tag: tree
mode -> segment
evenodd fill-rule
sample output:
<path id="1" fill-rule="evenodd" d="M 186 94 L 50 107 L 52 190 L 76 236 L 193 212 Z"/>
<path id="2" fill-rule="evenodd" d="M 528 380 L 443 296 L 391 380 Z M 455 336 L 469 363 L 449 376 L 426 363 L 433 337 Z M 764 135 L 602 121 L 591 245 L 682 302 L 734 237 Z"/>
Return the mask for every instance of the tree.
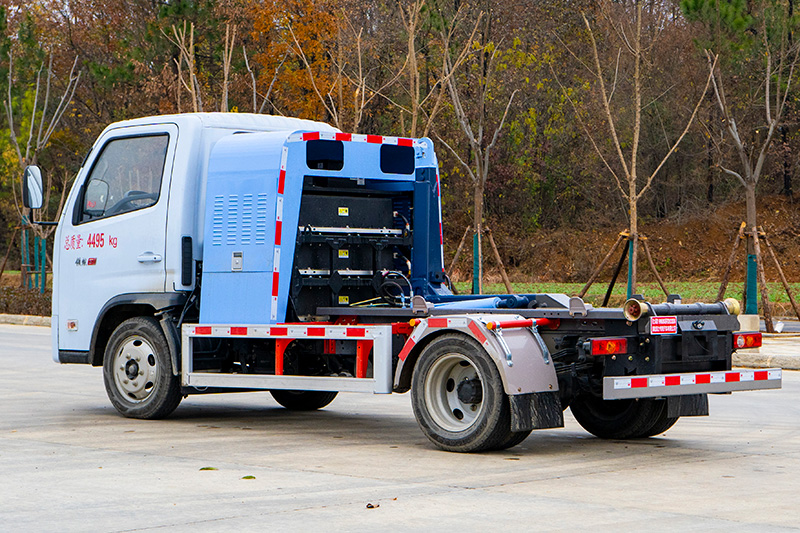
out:
<path id="1" fill-rule="evenodd" d="M 629 219 L 629 267 L 628 296 L 636 292 L 639 236 L 639 202 L 651 187 L 656 177 L 688 132 L 697 114 L 709 85 L 712 75 L 710 71 L 704 87 L 681 133 L 671 142 L 667 151 L 653 169 L 642 173 L 640 158 L 642 126 L 643 100 L 648 79 L 646 68 L 654 62 L 652 57 L 664 24 L 665 13 L 657 13 L 649 21 L 648 27 L 644 28 L 643 1 L 639 0 L 628 5 L 619 4 L 613 12 L 601 5 L 599 22 L 605 23 L 607 36 L 616 42 L 616 60 L 614 70 L 603 67 L 595 32 L 586 15 L 582 16 L 592 53 L 590 63 L 586 63 L 573 52 L 569 52 L 582 63 L 594 79 L 594 93 L 600 104 L 602 115 L 607 126 L 611 145 L 607 147 L 596 139 L 581 117 L 581 111 L 568 91 L 564 89 L 566 96 L 570 99 L 591 143 L 627 204 Z M 623 90 L 623 85 L 630 91 L 629 100 L 612 108 L 612 100 L 616 92 Z M 630 64 L 621 67 L 624 52 Z M 607 80 L 608 71 L 613 71 L 609 89 Z M 620 73 L 629 75 L 628 79 L 620 79 Z M 632 117 L 626 114 L 626 110 L 632 110 Z M 606 155 L 606 149 L 610 149 L 613 155 Z M 643 29 L 647 40 L 643 43 Z M 627 123 L 627 129 L 619 125 Z"/>
<path id="2" fill-rule="evenodd" d="M 705 23 L 710 33 L 706 43 L 706 53 L 712 73 L 715 101 L 722 118 L 723 130 L 726 134 L 716 145 L 721 158 L 719 165 L 723 172 L 737 180 L 744 187 L 748 236 L 748 279 L 755 279 L 755 257 L 758 251 L 756 190 L 775 137 L 780 133 L 800 56 L 800 43 L 793 42 L 792 35 L 798 26 L 797 16 L 792 14 L 792 4 L 777 0 L 747 3 L 742 0 L 683 0 L 680 5 L 689 19 Z M 746 313 L 756 313 L 755 285 L 747 285 L 746 292 Z M 724 60 L 713 66 L 714 53 L 723 54 Z M 729 158 L 736 160 L 736 165 L 726 162 Z M 763 115 L 753 114 L 759 108 Z"/>
<path id="3" fill-rule="evenodd" d="M 477 269 L 473 273 L 473 293 L 482 294 L 482 234 L 484 230 L 484 194 L 489 175 L 492 149 L 496 146 L 513 100 L 518 91 L 514 90 L 507 98 L 500 120 L 493 125 L 492 118 L 498 114 L 492 103 L 498 99 L 502 88 L 495 84 L 498 62 L 502 52 L 503 42 L 498 43 L 493 40 L 492 25 L 494 21 L 491 10 L 486 17 L 482 12 L 477 15 L 476 28 L 480 25 L 478 40 L 472 41 L 475 31 L 469 36 L 473 52 L 465 63 L 466 74 L 460 77 L 455 76 L 457 63 L 462 60 L 461 55 L 453 59 L 449 48 L 444 51 L 444 76 L 451 99 L 454 114 L 470 149 L 467 157 L 461 157 L 455 149 L 440 137 L 440 141 L 453 155 L 470 178 L 473 190 L 473 252 Z M 473 105 L 467 109 L 462 93 L 468 90 L 474 95 L 467 101 Z M 449 42 L 449 38 L 443 35 L 442 42 Z"/>
<path id="4" fill-rule="evenodd" d="M 17 41 L 17 53 L 23 57 L 22 64 L 23 72 L 14 69 L 15 46 L 8 46 L 7 91 L 3 101 L 8 128 L 8 138 L 16 156 L 16 175 L 21 177 L 23 168 L 29 165 L 36 165 L 42 152 L 49 144 L 51 139 L 58 129 L 65 113 L 69 108 L 81 76 L 76 56 L 66 79 L 61 79 L 62 93 L 55 103 L 52 92 L 56 90 L 55 83 L 58 78 L 54 68 L 54 56 L 52 51 L 48 54 L 39 47 L 35 37 L 33 20 L 29 18 L 21 25 Z M 48 182 L 45 189 L 44 208 L 46 213 L 53 188 L 53 174 L 47 173 Z M 16 180 L 12 179 L 12 193 L 18 214 L 22 219 L 21 202 L 15 187 Z M 60 185 L 60 198 L 55 218 L 60 215 L 66 192 L 66 181 Z M 53 226 L 46 229 L 34 225 L 33 230 L 42 238 L 53 232 Z M 24 72 L 26 66 L 30 69 L 32 57 L 40 61 L 32 80 L 30 72 Z"/>

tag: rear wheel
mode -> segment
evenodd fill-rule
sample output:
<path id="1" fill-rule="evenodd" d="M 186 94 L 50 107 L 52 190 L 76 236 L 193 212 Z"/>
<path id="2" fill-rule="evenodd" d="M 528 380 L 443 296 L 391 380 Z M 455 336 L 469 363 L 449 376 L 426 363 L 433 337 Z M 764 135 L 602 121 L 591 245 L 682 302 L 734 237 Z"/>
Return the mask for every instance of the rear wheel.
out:
<path id="1" fill-rule="evenodd" d="M 494 362 L 479 343 L 464 335 L 458 334 L 446 334 L 432 341 L 422 352 L 413 375 L 411 393 L 413 410 L 421 429 L 428 439 L 444 451 L 471 452 L 506 448 L 518 443 L 523 437 L 510 431 L 511 419 L 510 411 L 500 375 Z"/>
<path id="2" fill-rule="evenodd" d="M 159 323 L 153 317 L 137 317 L 126 320 L 118 326 L 109 339 L 104 356 L 104 383 L 109 398 L 116 409 L 125 417 L 145 419 L 157 419 L 165 417 L 175 410 L 182 399 L 179 378 L 173 375 L 170 353 L 166 339 Z"/>
<path id="3" fill-rule="evenodd" d="M 570 407 L 575 418 L 582 427 L 597 437 L 607 439 L 625 439 L 649 437 L 662 433 L 671 427 L 678 419 L 667 417 L 667 408 L 665 400 L 645 399 L 607 400 L 591 395 L 582 395 L 574 400 Z"/>
<path id="4" fill-rule="evenodd" d="M 314 391 L 292 390 L 271 390 L 270 393 L 277 402 L 286 409 L 298 411 L 307 411 L 316 410 L 325 407 L 334 400 L 338 393 L 335 391 Z"/>

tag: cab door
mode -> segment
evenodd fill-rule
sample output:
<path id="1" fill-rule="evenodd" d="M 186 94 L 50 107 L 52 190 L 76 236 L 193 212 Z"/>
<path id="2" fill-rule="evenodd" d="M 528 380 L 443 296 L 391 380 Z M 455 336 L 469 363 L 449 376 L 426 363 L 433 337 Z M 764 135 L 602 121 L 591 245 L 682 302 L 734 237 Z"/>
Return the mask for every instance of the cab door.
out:
<path id="1" fill-rule="evenodd" d="M 161 293 L 165 291 L 166 220 L 170 181 L 179 129 L 173 123 L 149 126 L 123 127 L 106 132 L 96 145 L 85 167 L 88 171 L 75 196 L 67 207 L 59 229 L 57 262 L 59 277 L 56 292 L 59 350 L 89 351 L 93 328 L 103 306 L 118 294 Z"/>

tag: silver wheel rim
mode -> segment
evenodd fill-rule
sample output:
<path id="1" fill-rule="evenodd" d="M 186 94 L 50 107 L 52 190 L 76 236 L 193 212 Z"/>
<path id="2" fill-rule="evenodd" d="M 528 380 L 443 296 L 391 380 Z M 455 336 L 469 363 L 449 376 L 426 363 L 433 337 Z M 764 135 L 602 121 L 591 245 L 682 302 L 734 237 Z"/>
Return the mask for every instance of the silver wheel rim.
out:
<path id="1" fill-rule="evenodd" d="M 159 373 L 158 362 L 152 347 L 146 339 L 139 335 L 134 335 L 125 339 L 120 348 L 116 351 L 113 361 L 113 372 L 114 382 L 117 389 L 129 402 L 140 403 L 148 399 L 155 389 Z"/>
<path id="2" fill-rule="evenodd" d="M 445 430 L 452 432 L 460 432 L 468 429 L 476 423 L 484 407 L 484 402 L 482 398 L 478 401 L 466 401 L 458 396 L 459 384 L 469 381 L 483 390 L 481 375 L 479 371 L 470 360 L 460 354 L 450 353 L 442 356 L 435 361 L 428 372 L 424 387 L 426 408 L 435 423 Z"/>

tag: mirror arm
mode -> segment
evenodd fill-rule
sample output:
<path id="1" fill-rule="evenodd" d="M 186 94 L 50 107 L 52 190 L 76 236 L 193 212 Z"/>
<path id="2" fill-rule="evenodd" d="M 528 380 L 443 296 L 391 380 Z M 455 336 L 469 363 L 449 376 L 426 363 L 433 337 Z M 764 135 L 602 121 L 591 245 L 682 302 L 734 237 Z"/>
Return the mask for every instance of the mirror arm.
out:
<path id="1" fill-rule="evenodd" d="M 35 224 L 41 226 L 57 226 L 59 222 L 55 221 L 51 222 L 43 221 L 36 221 L 34 215 L 34 209 L 29 209 L 30 218 L 30 222 L 31 224 Z"/>

